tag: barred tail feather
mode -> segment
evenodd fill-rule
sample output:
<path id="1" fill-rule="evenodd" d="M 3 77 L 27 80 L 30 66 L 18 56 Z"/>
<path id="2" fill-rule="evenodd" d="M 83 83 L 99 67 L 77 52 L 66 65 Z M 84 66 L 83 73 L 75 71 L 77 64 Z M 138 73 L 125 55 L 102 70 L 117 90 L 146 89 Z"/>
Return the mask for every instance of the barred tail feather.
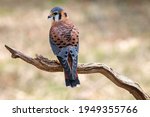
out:
<path id="1" fill-rule="evenodd" d="M 66 86 L 75 87 L 80 84 L 80 82 L 78 78 L 77 69 L 77 60 L 78 62 L 77 56 L 73 58 L 71 54 L 69 54 L 66 56 L 62 54 L 60 58 L 60 56 L 57 56 L 57 57 L 61 64 L 64 70 L 65 76 L 65 80 Z"/>
<path id="2" fill-rule="evenodd" d="M 76 78 L 74 79 L 69 77 L 67 72 L 65 72 L 65 83 L 67 87 L 70 86 L 71 87 L 75 87 L 81 84 L 80 83 L 80 82 L 78 78 L 78 74 L 76 72 Z M 72 75 L 72 77 L 73 77 L 73 76 Z"/>

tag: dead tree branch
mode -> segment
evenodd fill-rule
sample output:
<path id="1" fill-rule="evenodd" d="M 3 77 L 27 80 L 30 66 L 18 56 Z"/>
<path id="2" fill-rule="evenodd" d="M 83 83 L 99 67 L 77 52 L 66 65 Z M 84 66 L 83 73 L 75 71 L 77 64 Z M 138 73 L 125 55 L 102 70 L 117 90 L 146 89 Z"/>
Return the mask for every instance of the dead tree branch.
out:
<path id="1" fill-rule="evenodd" d="M 143 100 L 150 99 L 150 96 L 143 91 L 139 85 L 139 84 L 134 82 L 130 80 L 126 77 L 122 75 L 121 75 L 115 71 L 111 68 L 103 64 L 97 63 L 89 63 L 87 64 L 79 64 L 78 67 L 78 73 L 81 74 L 102 73 L 100 74 L 102 74 L 112 81 L 113 83 L 122 88 L 125 89 L 131 93 L 135 98 L 139 100 Z M 20 52 L 16 50 L 5 45 L 5 46 L 9 51 L 12 55 L 12 58 L 19 58 L 28 63 L 33 65 L 39 69 L 49 72 L 62 72 L 63 70 L 60 64 L 55 60 L 49 60 L 46 58 L 40 55 L 36 55 L 36 58 L 32 58 L 28 56 L 27 56 Z"/>

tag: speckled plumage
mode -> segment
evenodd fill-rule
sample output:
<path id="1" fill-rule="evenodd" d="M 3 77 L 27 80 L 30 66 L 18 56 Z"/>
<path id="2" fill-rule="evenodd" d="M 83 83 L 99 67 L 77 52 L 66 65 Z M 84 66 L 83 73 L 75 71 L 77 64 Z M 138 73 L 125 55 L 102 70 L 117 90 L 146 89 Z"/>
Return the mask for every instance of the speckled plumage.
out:
<path id="1" fill-rule="evenodd" d="M 53 52 L 57 57 L 61 64 L 64 69 L 65 77 L 66 86 L 69 86 L 74 87 L 80 84 L 79 80 L 78 79 L 77 68 L 78 58 L 79 40 L 79 33 L 75 26 L 73 24 L 69 19 L 65 17 L 66 16 L 65 12 L 61 11 L 60 14 L 62 19 L 61 19 L 58 21 L 53 21 L 52 25 L 50 29 L 49 37 L 50 44 Z M 64 14 L 64 17 L 63 15 Z"/>
<path id="2" fill-rule="evenodd" d="M 69 45 L 76 46 L 78 45 L 79 39 L 79 33 L 78 31 L 72 23 L 67 19 L 66 21 L 61 21 L 53 23 L 53 24 L 50 31 L 50 36 L 51 40 L 53 40 L 54 41 L 56 45 L 58 45 L 59 48 L 65 47 Z"/>

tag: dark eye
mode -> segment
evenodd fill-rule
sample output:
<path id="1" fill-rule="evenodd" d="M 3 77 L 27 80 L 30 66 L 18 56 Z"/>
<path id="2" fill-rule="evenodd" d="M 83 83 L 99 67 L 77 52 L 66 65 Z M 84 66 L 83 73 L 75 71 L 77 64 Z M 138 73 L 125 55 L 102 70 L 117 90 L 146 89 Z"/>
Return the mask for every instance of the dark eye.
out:
<path id="1" fill-rule="evenodd" d="M 56 15 L 59 13 L 55 12 L 52 14 Z"/>

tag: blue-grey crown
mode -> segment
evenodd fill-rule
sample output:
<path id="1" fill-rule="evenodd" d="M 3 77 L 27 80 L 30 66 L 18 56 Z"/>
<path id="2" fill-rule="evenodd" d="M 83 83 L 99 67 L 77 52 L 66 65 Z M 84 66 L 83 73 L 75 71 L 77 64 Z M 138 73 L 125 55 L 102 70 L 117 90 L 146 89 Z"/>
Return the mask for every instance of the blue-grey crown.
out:
<path id="1" fill-rule="evenodd" d="M 51 11 L 52 13 L 57 12 L 61 12 L 63 9 L 60 7 L 54 7 Z"/>

